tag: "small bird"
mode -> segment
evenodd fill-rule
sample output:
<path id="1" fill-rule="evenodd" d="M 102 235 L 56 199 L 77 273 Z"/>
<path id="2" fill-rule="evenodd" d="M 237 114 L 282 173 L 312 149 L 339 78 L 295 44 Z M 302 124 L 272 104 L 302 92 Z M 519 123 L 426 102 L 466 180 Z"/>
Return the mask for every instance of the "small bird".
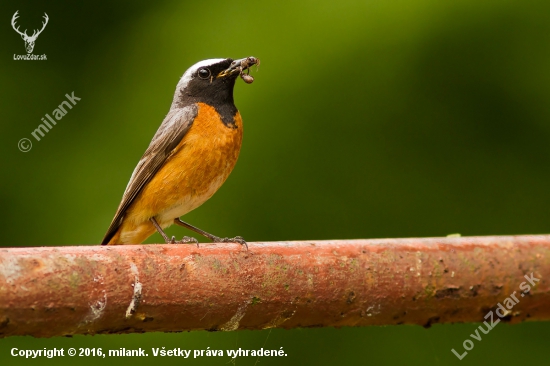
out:
<path id="1" fill-rule="evenodd" d="M 177 242 L 175 237 L 169 238 L 163 229 L 175 223 L 204 236 L 215 242 L 231 242 L 247 245 L 242 237 L 220 238 L 182 221 L 180 217 L 198 207 L 210 198 L 226 180 L 236 163 L 241 147 L 243 128 L 241 116 L 234 104 L 233 90 L 238 75 L 248 84 L 254 80 L 249 74 L 251 65 L 259 65 L 259 59 L 252 57 L 241 59 L 211 59 L 198 62 L 187 70 L 178 83 L 170 109 L 133 173 L 123 195 L 122 200 L 101 245 L 140 244 L 157 230 L 167 243 L 199 243 L 195 238 L 186 236 Z"/>

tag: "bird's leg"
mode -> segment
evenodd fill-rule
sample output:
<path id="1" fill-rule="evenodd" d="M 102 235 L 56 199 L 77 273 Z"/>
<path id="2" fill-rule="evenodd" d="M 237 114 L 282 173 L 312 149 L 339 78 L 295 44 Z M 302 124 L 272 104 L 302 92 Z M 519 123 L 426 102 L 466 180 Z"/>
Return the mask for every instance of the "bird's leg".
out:
<path id="1" fill-rule="evenodd" d="M 171 239 L 170 240 L 164 231 L 162 229 L 153 216 L 150 220 L 153 224 L 157 230 L 163 237 L 166 243 L 169 244 L 184 244 L 191 243 L 196 244 L 199 248 L 199 244 L 197 239 L 192 237 L 184 236 L 180 241 L 176 241 L 176 239 L 173 235 Z"/>
<path id="2" fill-rule="evenodd" d="M 167 244 L 175 244 L 176 242 L 174 235 L 170 240 L 169 238 L 160 226 L 154 217 L 151 217 L 150 220 L 155 227 L 157 231 L 161 234 Z"/>
<path id="3" fill-rule="evenodd" d="M 213 235 L 185 222 L 178 218 L 174 219 L 174 223 L 181 226 L 193 231 L 206 237 L 214 242 L 227 243 L 237 243 L 243 245 L 248 251 L 248 246 L 245 240 L 241 236 L 237 236 L 233 238 L 223 238 Z"/>

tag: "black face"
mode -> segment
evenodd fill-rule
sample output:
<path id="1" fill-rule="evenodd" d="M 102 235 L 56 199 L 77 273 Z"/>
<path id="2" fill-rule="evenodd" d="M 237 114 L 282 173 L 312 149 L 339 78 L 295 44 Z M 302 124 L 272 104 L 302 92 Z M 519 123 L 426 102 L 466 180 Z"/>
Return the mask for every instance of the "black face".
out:
<path id="1" fill-rule="evenodd" d="M 219 77 L 218 75 L 229 68 L 233 60 L 229 58 L 213 64 L 201 66 L 190 75 L 190 79 L 183 78 L 178 85 L 172 106 L 172 108 L 181 108 L 192 104 L 201 102 L 209 105 L 215 108 L 220 115 L 224 123 L 228 126 L 234 126 L 234 117 L 237 112 L 234 102 L 233 95 L 233 90 L 238 73 L 228 75 Z"/>
<path id="2" fill-rule="evenodd" d="M 191 75 L 191 79 L 185 87 L 182 97 L 194 100 L 196 102 L 200 101 L 214 106 L 226 103 L 233 103 L 233 90 L 238 73 L 221 77 L 217 76 L 229 67 L 233 60 L 231 59 L 226 59 L 211 65 L 204 66 L 199 68 Z"/>

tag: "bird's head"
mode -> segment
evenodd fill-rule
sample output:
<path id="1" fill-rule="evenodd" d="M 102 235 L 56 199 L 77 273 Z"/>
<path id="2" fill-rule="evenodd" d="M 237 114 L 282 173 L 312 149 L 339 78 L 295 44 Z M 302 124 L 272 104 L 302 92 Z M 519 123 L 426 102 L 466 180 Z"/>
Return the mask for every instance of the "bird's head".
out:
<path id="1" fill-rule="evenodd" d="M 211 59 L 200 61 L 189 68 L 184 74 L 178 83 L 172 107 L 181 108 L 191 103 L 204 102 L 212 105 L 228 103 L 233 103 L 233 89 L 237 78 L 240 74 L 246 82 L 250 82 L 251 77 L 247 77 L 243 72 L 252 66 L 259 64 L 259 60 L 254 57 L 247 57 L 247 58 L 236 60 L 230 58 L 224 59 Z"/>

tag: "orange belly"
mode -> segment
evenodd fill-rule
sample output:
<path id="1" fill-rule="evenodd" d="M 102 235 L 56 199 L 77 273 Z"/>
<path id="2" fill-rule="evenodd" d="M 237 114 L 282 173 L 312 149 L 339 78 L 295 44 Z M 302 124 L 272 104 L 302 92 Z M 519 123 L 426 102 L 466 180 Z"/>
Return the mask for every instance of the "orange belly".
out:
<path id="1" fill-rule="evenodd" d="M 109 244 L 139 244 L 156 231 L 149 219 L 153 216 L 163 228 L 171 225 L 174 219 L 181 216 L 198 207 L 212 196 L 227 178 L 235 165 L 240 151 L 242 140 L 242 120 L 238 111 L 234 119 L 234 126 L 226 126 L 214 108 L 202 103 L 198 103 L 199 111 L 190 129 L 171 155 L 160 169 L 143 189 L 129 208 L 118 231 Z"/>

